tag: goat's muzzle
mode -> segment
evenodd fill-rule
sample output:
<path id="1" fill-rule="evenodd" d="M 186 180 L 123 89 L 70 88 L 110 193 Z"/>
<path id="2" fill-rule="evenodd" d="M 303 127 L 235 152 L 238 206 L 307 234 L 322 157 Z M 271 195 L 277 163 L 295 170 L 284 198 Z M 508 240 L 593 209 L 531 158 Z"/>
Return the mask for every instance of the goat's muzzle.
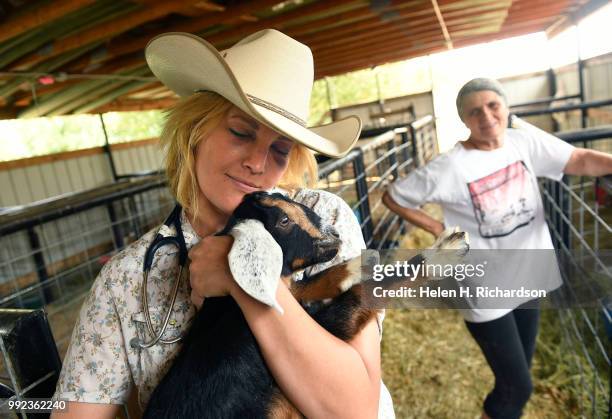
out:
<path id="1" fill-rule="evenodd" d="M 322 238 L 318 239 L 315 243 L 315 247 L 318 258 L 322 261 L 328 261 L 335 257 L 339 250 L 341 243 L 340 235 L 334 227 L 329 225 L 322 228 Z"/>

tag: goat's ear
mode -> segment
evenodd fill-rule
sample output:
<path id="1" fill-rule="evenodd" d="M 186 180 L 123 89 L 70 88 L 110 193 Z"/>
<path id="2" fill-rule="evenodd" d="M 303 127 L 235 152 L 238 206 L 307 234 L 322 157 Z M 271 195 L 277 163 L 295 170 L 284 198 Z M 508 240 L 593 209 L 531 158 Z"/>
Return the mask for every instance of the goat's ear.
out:
<path id="1" fill-rule="evenodd" d="M 262 223 L 266 224 L 270 216 L 271 216 L 269 207 L 265 207 L 255 200 L 249 200 L 248 202 L 244 202 L 240 204 L 238 208 L 233 212 L 233 218 L 240 220 L 252 219 L 261 221 Z"/>

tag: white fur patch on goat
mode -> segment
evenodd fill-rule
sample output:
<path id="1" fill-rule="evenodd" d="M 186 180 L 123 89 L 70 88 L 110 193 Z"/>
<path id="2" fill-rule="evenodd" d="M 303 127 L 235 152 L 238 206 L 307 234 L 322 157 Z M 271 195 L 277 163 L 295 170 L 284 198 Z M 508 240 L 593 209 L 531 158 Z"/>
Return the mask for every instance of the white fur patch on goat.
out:
<path id="1" fill-rule="evenodd" d="M 282 270 L 283 256 L 282 250 L 278 244 L 260 221 L 254 220 L 245 220 L 239 222 L 229 233 L 234 237 L 234 242 L 228 256 L 230 270 L 236 282 L 247 294 L 261 302 L 276 309 L 282 314 L 283 310 L 276 298 L 276 294 Z"/>
<path id="2" fill-rule="evenodd" d="M 346 266 L 348 274 L 344 280 L 339 284 L 339 287 L 343 293 L 344 292 L 353 287 L 353 286 L 362 282 L 361 267 L 361 258 L 357 257 L 347 262 Z"/>

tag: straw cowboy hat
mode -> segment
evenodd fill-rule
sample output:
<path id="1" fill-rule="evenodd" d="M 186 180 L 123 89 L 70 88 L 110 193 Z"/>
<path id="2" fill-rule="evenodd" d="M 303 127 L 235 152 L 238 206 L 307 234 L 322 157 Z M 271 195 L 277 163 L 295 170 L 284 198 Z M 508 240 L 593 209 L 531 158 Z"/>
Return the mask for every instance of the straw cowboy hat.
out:
<path id="1" fill-rule="evenodd" d="M 220 52 L 203 39 L 190 34 L 173 32 L 159 35 L 151 40 L 145 50 L 146 60 L 154 75 L 165 85 L 180 96 L 186 96 L 202 91 L 213 91 L 224 97 L 249 115 L 278 132 L 318 152 L 333 157 L 344 156 L 358 139 L 362 122 L 355 116 L 317 127 L 308 128 L 306 124 L 314 75 L 312 52 L 308 47 L 278 31 L 267 29 L 252 34 L 225 51 Z"/>

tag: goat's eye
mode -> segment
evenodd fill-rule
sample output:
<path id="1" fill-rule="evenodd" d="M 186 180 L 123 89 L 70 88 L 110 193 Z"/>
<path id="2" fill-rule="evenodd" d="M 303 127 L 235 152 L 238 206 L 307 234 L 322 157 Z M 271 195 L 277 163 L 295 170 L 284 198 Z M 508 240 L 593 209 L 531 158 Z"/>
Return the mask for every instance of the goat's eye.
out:
<path id="1" fill-rule="evenodd" d="M 279 222 L 279 226 L 284 227 L 288 226 L 290 221 L 288 217 L 286 216 L 285 216 L 281 218 Z"/>

